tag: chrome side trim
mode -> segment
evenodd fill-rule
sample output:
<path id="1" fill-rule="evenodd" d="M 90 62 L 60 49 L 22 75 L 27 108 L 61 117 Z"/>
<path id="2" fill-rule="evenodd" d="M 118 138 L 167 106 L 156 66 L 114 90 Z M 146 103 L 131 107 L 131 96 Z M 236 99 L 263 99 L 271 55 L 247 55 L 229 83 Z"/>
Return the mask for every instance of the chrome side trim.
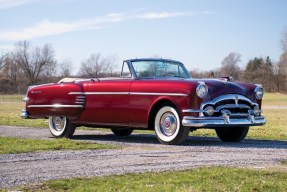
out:
<path id="1" fill-rule="evenodd" d="M 184 113 L 201 113 L 205 112 L 205 110 L 197 109 L 185 109 L 181 111 Z"/>
<path id="2" fill-rule="evenodd" d="M 26 107 L 31 108 L 83 108 L 83 106 L 81 105 L 66 105 L 58 104 L 54 104 L 52 105 L 30 105 Z"/>
<path id="3" fill-rule="evenodd" d="M 139 95 L 156 96 L 188 96 L 187 94 L 177 93 L 158 93 L 142 92 L 71 92 L 67 94 L 72 95 L 129 95 L 127 94 L 134 95 Z"/>
<path id="4" fill-rule="evenodd" d="M 187 94 L 177 93 L 156 93 L 142 92 L 130 92 L 131 95 L 145 95 L 160 96 L 188 96 Z"/>
<path id="5" fill-rule="evenodd" d="M 85 92 L 69 92 L 71 93 L 67 93 L 70 95 L 85 95 Z"/>
<path id="6" fill-rule="evenodd" d="M 127 92 L 71 92 L 68 94 L 73 95 L 127 95 L 131 93 Z"/>
<path id="7" fill-rule="evenodd" d="M 84 105 L 86 101 L 86 96 L 82 95 L 77 95 L 76 98 L 75 104 L 76 102 L 76 104 L 80 104 Z"/>

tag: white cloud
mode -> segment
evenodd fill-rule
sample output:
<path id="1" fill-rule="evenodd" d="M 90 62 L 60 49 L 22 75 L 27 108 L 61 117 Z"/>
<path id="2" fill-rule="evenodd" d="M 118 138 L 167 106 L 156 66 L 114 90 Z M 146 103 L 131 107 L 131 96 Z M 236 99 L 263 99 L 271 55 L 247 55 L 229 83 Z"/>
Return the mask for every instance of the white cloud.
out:
<path id="1" fill-rule="evenodd" d="M 138 15 L 139 18 L 146 19 L 164 19 L 178 17 L 185 17 L 197 15 L 212 15 L 216 13 L 214 12 L 209 11 L 205 11 L 203 12 L 151 12 Z"/>
<path id="2" fill-rule="evenodd" d="M 196 12 L 151 12 L 149 13 L 145 13 L 137 16 L 140 18 L 147 19 L 163 19 L 177 17 L 191 16 L 197 14 Z"/>
<path id="3" fill-rule="evenodd" d="M 108 24 L 121 22 L 126 20 L 139 19 L 145 19 L 149 20 L 154 19 L 165 19 L 177 17 L 184 17 L 191 16 L 199 14 L 215 14 L 212 12 L 204 12 L 200 13 L 196 12 L 148 12 L 150 13 L 134 14 L 129 15 L 124 13 L 113 13 L 93 18 L 89 18 L 72 21 L 62 21 L 58 22 L 58 21 L 54 22 L 46 19 L 38 23 L 34 26 L 28 27 L 20 30 L 12 31 L 0 31 L 0 40 L 12 41 L 25 40 L 42 37 L 62 34 L 70 32 L 97 29 L 105 27 Z"/>
<path id="4" fill-rule="evenodd" d="M 71 3 L 71 1 L 78 1 L 76 0 L 0 0 L 0 10 L 2 9 L 6 9 L 14 7 L 19 6 L 26 4 L 33 3 L 45 2 L 52 3 L 58 3 L 56 4 L 63 3 L 67 3 L 65 2 Z"/>
<path id="5" fill-rule="evenodd" d="M 5 9 L 13 7 L 18 6 L 29 3 L 35 0 L 0 0 L 0 9 Z"/>
<path id="6" fill-rule="evenodd" d="M 19 31 L 10 31 L 2 32 L 0 30 L 0 40 L 28 40 L 34 38 L 56 35 L 57 35 L 69 32 L 86 30 L 93 29 L 101 28 L 102 27 L 106 24 L 119 22 L 123 20 L 124 18 L 124 14 L 118 13 L 112 13 L 114 14 L 109 14 L 102 16 L 93 18 L 83 19 L 72 22 L 52 22 L 48 20 L 44 20 L 34 26 L 23 29 Z"/>

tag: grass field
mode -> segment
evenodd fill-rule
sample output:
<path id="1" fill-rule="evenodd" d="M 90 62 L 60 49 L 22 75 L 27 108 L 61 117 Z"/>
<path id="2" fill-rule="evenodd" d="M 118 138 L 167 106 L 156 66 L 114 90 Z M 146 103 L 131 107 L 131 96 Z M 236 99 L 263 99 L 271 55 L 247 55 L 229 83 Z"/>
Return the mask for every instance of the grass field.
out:
<path id="1" fill-rule="evenodd" d="M 268 168 L 265 170 L 261 170 L 220 167 L 207 167 L 194 169 L 186 171 L 178 171 L 158 173 L 130 174 L 118 176 L 64 179 L 48 181 L 44 183 L 36 185 L 31 185 L 15 190 L 28 191 L 184 191 L 277 191 L 287 191 L 287 186 L 286 161 L 282 161 L 281 166 L 273 168 Z M 263 113 L 266 117 L 267 121 L 266 125 L 262 127 L 251 127 L 248 138 L 266 139 L 283 140 L 287 140 L 287 123 L 286 119 L 287 109 L 283 108 L 266 108 Z M 74 149 L 68 145 L 76 146 L 78 149 L 80 144 L 70 143 L 65 146 L 60 142 L 74 142 L 66 140 L 50 140 L 46 142 L 56 141 L 53 143 L 47 143 L 36 149 L 29 149 L 38 145 L 39 140 L 31 140 L 8 138 L 0 138 L 0 153 L 12 153 L 32 151 L 40 151 L 66 149 Z M 24 104 L 19 102 L 0 102 L 0 125 L 7 125 L 46 128 L 47 126 L 46 120 L 24 120 L 19 117 L 21 109 L 24 108 Z M 263 106 L 287 106 L 287 95 L 277 94 L 272 94 L 266 93 L 263 102 Z M 214 131 L 210 130 L 200 130 L 191 133 L 190 135 L 215 136 Z M 27 146 L 21 151 L 8 151 L 14 145 L 18 145 Z M 91 149 L 97 149 L 102 147 L 100 146 L 91 146 Z M 50 145 L 50 148 L 44 148 Z M 104 149 L 108 146 L 102 146 Z M 42 139 L 39 143 L 43 143 Z"/>
<path id="2" fill-rule="evenodd" d="M 281 108 L 263 108 L 263 115 L 266 116 L 267 122 L 265 126 L 255 127 L 251 127 L 249 133 L 247 137 L 249 138 L 266 139 L 270 139 L 287 140 L 287 122 L 286 120 L 287 108 Z M 46 128 L 48 127 L 47 120 L 43 119 L 21 119 L 19 116 L 21 111 L 24 107 L 24 103 L 20 102 L 0 102 L 0 125 L 22 126 L 31 127 Z M 287 106 L 287 95 L 280 94 L 276 93 L 266 93 L 263 99 L 263 106 Z M 190 135 L 203 136 L 215 136 L 215 132 L 212 130 L 205 130 L 201 129 L 194 132 L 190 133 Z M 6 96 L 12 100 L 20 96 Z"/>
<path id="3" fill-rule="evenodd" d="M 262 101 L 264 107 L 265 106 L 287 106 L 287 96 L 286 94 L 274 93 L 266 93 L 264 94 L 263 103 Z"/>
<path id="4" fill-rule="evenodd" d="M 0 135 L 0 154 L 17 153 L 38 152 L 42 151 L 63 150 L 76 150 L 93 149 L 91 150 L 100 149 L 108 149 L 115 148 L 115 146 L 109 145 L 100 144 L 85 142 L 80 142 L 72 140 L 66 139 L 43 140 L 37 139 L 23 139 L 19 138 L 1 137 Z"/>
<path id="5" fill-rule="evenodd" d="M 177 191 L 181 192 L 190 191 L 203 191 L 207 192 L 220 191 L 239 191 L 243 192 L 256 191 L 287 191 L 287 176 L 286 171 L 264 170 L 258 170 L 234 168 L 214 167 L 206 167 L 183 171 L 157 173 L 131 174 L 116 176 L 85 178 L 81 178 L 57 180 L 49 181 L 39 185 L 34 185 L 25 187 L 17 190 L 26 191 L 105 191 L 140 191 L 138 192 L 147 191 L 170 191 L 172 192 Z"/>

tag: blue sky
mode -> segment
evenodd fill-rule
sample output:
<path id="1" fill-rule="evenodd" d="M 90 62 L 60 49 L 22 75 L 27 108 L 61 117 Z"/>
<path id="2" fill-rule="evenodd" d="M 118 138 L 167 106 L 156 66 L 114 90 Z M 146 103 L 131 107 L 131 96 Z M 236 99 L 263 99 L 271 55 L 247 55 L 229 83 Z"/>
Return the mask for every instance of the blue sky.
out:
<path id="1" fill-rule="evenodd" d="M 12 49 L 17 41 L 29 40 L 33 46 L 42 46 L 46 43 L 52 44 L 59 62 L 68 59 L 72 61 L 75 73 L 81 62 L 86 59 L 93 53 L 100 53 L 104 56 L 116 55 L 119 63 L 125 59 L 147 57 L 158 55 L 164 58 L 170 58 L 182 61 L 190 69 L 206 70 L 220 67 L 222 59 L 231 52 L 239 52 L 242 56 L 241 68 L 245 66 L 249 59 L 256 57 L 263 57 L 270 56 L 274 62 L 278 61 L 281 52 L 280 39 L 283 31 L 287 29 L 287 1 L 283 0 L 156 0 L 45 0 L 0 0 L 0 50 L 4 52 Z"/>

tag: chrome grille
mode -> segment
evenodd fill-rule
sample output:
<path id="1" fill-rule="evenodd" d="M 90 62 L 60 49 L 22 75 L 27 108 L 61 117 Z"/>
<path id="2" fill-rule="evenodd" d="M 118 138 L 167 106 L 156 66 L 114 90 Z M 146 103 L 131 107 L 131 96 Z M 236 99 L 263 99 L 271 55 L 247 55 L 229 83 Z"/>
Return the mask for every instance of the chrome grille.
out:
<path id="1" fill-rule="evenodd" d="M 217 98 L 210 102 L 205 103 L 200 107 L 204 111 L 208 106 L 212 106 L 214 109 L 214 114 L 211 116 L 217 117 L 222 116 L 224 112 L 224 111 L 230 113 L 229 115 L 235 117 L 245 117 L 249 115 L 251 113 L 255 106 L 258 106 L 258 104 L 252 102 L 247 98 L 241 95 L 234 94 L 230 94 L 228 95 L 224 95 Z M 209 116 L 208 114 L 204 113 L 201 115 L 205 116 Z"/>

